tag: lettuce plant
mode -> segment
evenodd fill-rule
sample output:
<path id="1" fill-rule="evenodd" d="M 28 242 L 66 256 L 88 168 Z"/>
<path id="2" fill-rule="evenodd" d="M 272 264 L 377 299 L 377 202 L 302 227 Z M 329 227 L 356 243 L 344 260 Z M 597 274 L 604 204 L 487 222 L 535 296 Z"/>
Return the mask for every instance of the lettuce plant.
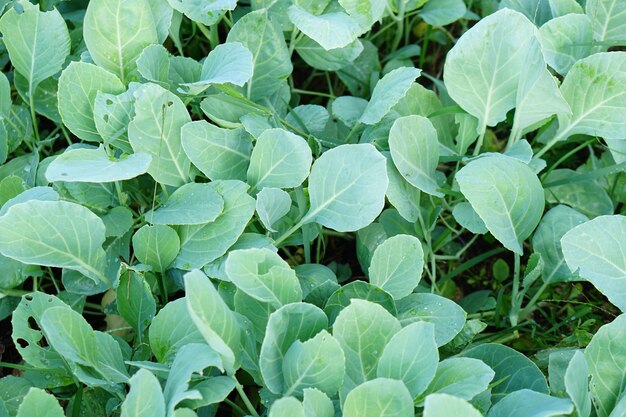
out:
<path id="1" fill-rule="evenodd" d="M 626 416 L 626 317 L 616 314 L 626 308 L 626 166 L 626 2 L 615 0 L 398 0 L 255 0 L 250 2 L 177 0 L 1 1 L 0 96 L 0 312 L 17 357 L 1 365 L 15 372 L 0 378 L 0 417 L 118 416 L 123 417 L 261 416 L 276 417 L 475 417 Z M 609 313 L 589 341 L 560 340 L 532 357 L 508 346 L 536 317 L 549 293 L 576 282 L 605 302 L 596 308 Z M 479 267 L 487 290 L 471 292 L 466 285 Z"/>

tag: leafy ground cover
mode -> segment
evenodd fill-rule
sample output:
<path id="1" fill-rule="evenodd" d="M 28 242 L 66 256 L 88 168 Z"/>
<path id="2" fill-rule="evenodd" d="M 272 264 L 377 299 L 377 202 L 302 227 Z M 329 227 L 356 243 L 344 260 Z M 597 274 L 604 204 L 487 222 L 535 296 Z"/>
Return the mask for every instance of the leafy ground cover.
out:
<path id="1" fill-rule="evenodd" d="M 278 417 L 476 417 L 626 417 L 626 295 L 626 127 L 626 2 L 619 0 L 293 0 L 213 1 L 179 0 L 1 1 L 0 93 L 0 417 L 120 416 L 125 417 L 261 416 Z"/>

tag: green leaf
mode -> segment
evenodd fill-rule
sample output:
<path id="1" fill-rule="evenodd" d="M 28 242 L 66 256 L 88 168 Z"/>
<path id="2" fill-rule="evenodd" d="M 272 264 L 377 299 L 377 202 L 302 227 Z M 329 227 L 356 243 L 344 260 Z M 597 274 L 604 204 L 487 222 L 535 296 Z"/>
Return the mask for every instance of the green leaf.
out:
<path id="1" fill-rule="evenodd" d="M 568 205 L 579 212 L 589 217 L 613 214 L 614 210 L 614 205 L 606 190 L 597 182 L 593 180 L 573 182 L 569 182 L 570 179 L 580 174 L 570 169 L 555 169 L 548 174 L 544 179 L 548 187 L 545 192 L 546 201 L 550 203 L 559 203 Z M 558 185 L 550 185 L 557 182 L 562 182 Z"/>
<path id="2" fill-rule="evenodd" d="M 164 272 L 170 265 L 176 257 L 180 248 L 180 240 L 174 229 L 168 226 L 158 224 L 156 225 L 144 225 L 134 234 L 132 240 L 134 253 L 138 260 L 143 263 L 152 266 L 153 270 L 159 272 Z"/>
<path id="3" fill-rule="evenodd" d="M 276 309 L 284 305 L 302 300 L 302 291 L 295 272 L 278 254 L 269 249 L 263 248 L 261 249 L 243 249 L 230 252 L 226 261 L 225 270 L 228 277 L 236 286 L 250 296 L 260 301 L 272 304 Z"/>
<path id="4" fill-rule="evenodd" d="M 41 389 L 32 387 L 24 397 L 17 413 L 17 417 L 64 417 L 65 415 L 60 405 L 54 396 Z"/>
<path id="5" fill-rule="evenodd" d="M 198 0 L 168 0 L 169 4 L 176 10 L 186 15 L 189 19 L 208 25 L 213 25 L 217 23 L 219 19 L 226 11 L 235 9 L 236 4 L 236 0 L 212 0 L 208 1 Z"/>
<path id="6" fill-rule="evenodd" d="M 136 60 L 145 47 L 159 42 L 153 14 L 148 0 L 140 0 L 129 2 L 122 0 L 95 0 L 89 2 L 85 15 L 83 36 L 85 43 L 94 62 L 99 66 L 115 74 L 126 84 L 132 78 L 132 74 L 136 68 Z"/>
<path id="7" fill-rule="evenodd" d="M 423 271 L 424 261 L 424 256 L 421 242 L 416 237 L 407 235 L 396 235 L 386 240 L 376 248 L 372 257 L 369 269 L 369 279 L 371 283 L 381 288 L 391 294 L 396 300 L 405 297 L 411 293 L 419 283 Z"/>
<path id="8" fill-rule="evenodd" d="M 139 338 L 142 333 L 151 324 L 156 312 L 156 304 L 150 287 L 146 280 L 140 274 L 130 271 L 120 276 L 120 283 L 117 290 L 117 309 L 120 314 L 134 329 Z"/>
<path id="9" fill-rule="evenodd" d="M 530 21 L 520 13 L 509 9 L 503 9 L 482 19 L 462 36 L 447 55 L 444 67 L 444 81 L 450 97 L 466 111 L 478 119 L 479 132 L 484 132 L 486 126 L 493 126 L 505 119 L 506 113 L 515 106 L 517 90 L 520 78 L 525 69 L 528 42 L 534 38 L 536 29 Z"/>
<path id="10" fill-rule="evenodd" d="M 82 316 L 67 306 L 60 306 L 47 309 L 43 314 L 40 321 L 42 330 L 45 332 L 46 338 L 52 347 L 66 359 L 84 366 L 93 366 L 96 362 L 98 351 L 96 335 L 92 328 Z"/>
<path id="11" fill-rule="evenodd" d="M 388 293 L 382 289 L 366 282 L 357 280 L 337 288 L 328 298 L 325 303 L 324 309 L 332 324 L 341 311 L 346 307 L 350 305 L 352 299 L 356 298 L 373 302 L 380 305 L 393 315 L 397 315 L 396 306 L 393 297 Z"/>
<path id="12" fill-rule="evenodd" d="M 306 223 L 314 221 L 326 227 L 342 232 L 358 230 L 373 222 L 384 206 L 384 196 L 388 183 L 385 158 L 371 144 L 360 144 L 356 145 L 342 145 L 325 152 L 313 165 L 309 179 L 309 191 L 311 202 L 310 209 L 301 222 Z"/>
<path id="13" fill-rule="evenodd" d="M 73 269 L 97 282 L 109 282 L 103 274 L 105 253 L 101 246 L 105 240 L 105 228 L 100 218 L 81 205 L 62 201 L 44 201 L 32 200 L 11 207 L 0 219 L 0 253 L 24 263 Z"/>
<path id="14" fill-rule="evenodd" d="M 120 94 L 110 94 L 101 92 L 97 92 L 93 107 L 93 115 L 97 132 L 102 138 L 106 145 L 111 145 L 122 150 L 126 153 L 132 153 L 132 148 L 128 140 L 128 126 L 134 116 L 134 98 L 133 94 L 140 84 L 136 83 L 131 83 L 127 91 Z"/>
<path id="15" fill-rule="evenodd" d="M 395 207 L 400 215 L 407 221 L 412 223 L 417 222 L 420 214 L 420 206 L 421 192 L 407 181 L 400 173 L 394 164 L 390 153 L 384 151 L 387 161 L 386 165 L 389 182 L 386 194 L 389 203 Z"/>
<path id="16" fill-rule="evenodd" d="M 256 211 L 260 221 L 267 230 L 271 232 L 276 232 L 277 230 L 273 228 L 273 225 L 284 216 L 289 213 L 292 203 L 291 198 L 287 192 L 277 188 L 264 188 L 257 194 L 256 201 Z"/>
<path id="17" fill-rule="evenodd" d="M 304 342 L 296 340 L 285 354 L 282 365 L 283 369 L 285 396 L 291 395 L 302 396 L 305 389 L 310 388 L 316 388 L 330 396 L 334 396 L 342 385 L 345 372 L 345 359 L 343 351 L 338 341 L 324 329 L 314 337 Z"/>
<path id="18" fill-rule="evenodd" d="M 59 82 L 58 101 L 59 111 L 64 123 L 71 132 L 80 138 L 88 141 L 97 142 L 102 141 L 94 120 L 94 104 L 98 93 L 121 94 L 124 90 L 124 86 L 114 74 L 93 64 L 82 62 L 73 62 L 62 72 Z"/>
<path id="19" fill-rule="evenodd" d="M 19 73 L 27 79 L 29 96 L 34 97 L 36 87 L 43 81 L 59 72 L 70 52 L 70 39 L 67 27 L 61 14 L 56 9 L 46 12 L 39 11 L 39 7 L 25 0 L 21 0 L 15 6 L 23 10 L 19 13 L 15 7 L 7 11 L 0 20 L 0 31 L 3 35 L 3 42 L 8 52 L 12 64 Z"/>
<path id="20" fill-rule="evenodd" d="M 415 322 L 403 328 L 393 336 L 385 347 L 379 360 L 377 370 L 377 377 L 383 377 L 401 380 L 408 389 L 412 398 L 415 398 L 425 390 L 435 375 L 439 358 L 438 350 L 434 335 L 435 326 L 424 322 Z"/>
<path id="21" fill-rule="evenodd" d="M 586 57 L 592 53 L 593 43 L 593 34 L 591 21 L 586 15 L 572 13 L 552 19 L 545 24 L 540 28 L 540 37 L 546 62 L 560 74 L 565 75 L 577 61 Z"/>
<path id="22" fill-rule="evenodd" d="M 542 275 L 544 282 L 555 282 L 575 280 L 576 276 L 571 271 L 566 264 L 561 247 L 561 238 L 572 229 L 577 226 L 589 220 L 586 216 L 567 206 L 563 205 L 558 205 L 547 212 L 542 219 L 533 236 L 532 241 L 533 250 L 541 255 L 544 265 L 544 272 Z"/>
<path id="23" fill-rule="evenodd" d="M 178 228 L 181 244 L 181 250 L 173 265 L 183 269 L 200 268 L 224 255 L 229 248 L 238 240 L 254 213 L 255 207 L 255 200 L 247 194 L 248 186 L 240 181 L 214 181 L 210 183 L 212 189 L 218 192 L 224 200 L 224 208 L 221 214 L 215 221 L 202 225 L 196 225 L 182 226 Z"/>
<path id="24" fill-rule="evenodd" d="M 50 182 L 60 181 L 75 182 L 103 183 L 127 180 L 138 176 L 147 172 L 152 157 L 145 153 L 135 153 L 119 159 L 107 155 L 106 149 L 102 146 L 98 148 L 76 148 L 67 150 L 52 161 L 46 171 L 46 179 Z"/>
<path id="25" fill-rule="evenodd" d="M 429 119 L 421 116 L 407 116 L 396 119 L 391 128 L 389 135 L 389 146 L 394 164 L 404 179 L 415 187 L 424 192 L 439 197 L 443 197 L 442 193 L 436 190 L 439 188 L 436 177 L 436 169 L 439 162 L 439 143 L 437 137 L 437 132 Z"/>
<path id="26" fill-rule="evenodd" d="M 242 86 L 249 81 L 253 74 L 253 57 L 250 51 L 239 42 L 229 42 L 219 45 L 209 53 L 203 64 L 200 80 L 192 83 L 181 84 L 188 88 L 188 93 L 196 95 L 201 93 L 214 84 L 221 84 L 230 83 L 238 86 Z"/>
<path id="27" fill-rule="evenodd" d="M 401 330 L 400 322 L 381 306 L 365 300 L 353 299 L 350 305 L 341 311 L 333 325 L 333 335 L 339 342 L 345 354 L 346 360 L 346 376 L 343 384 L 347 391 L 364 382 L 375 378 L 378 361 L 382 355 L 385 348 L 394 335 Z"/>
<path id="28" fill-rule="evenodd" d="M 626 237 L 626 217 L 618 215 L 612 216 L 601 216 L 577 226 L 568 232 L 562 237 L 561 242 L 563 253 L 568 266 L 573 271 L 578 271 L 580 276 L 587 279 L 615 305 L 622 311 L 626 310 L 626 245 L 624 241 Z"/>
<path id="29" fill-rule="evenodd" d="M 265 9 L 248 13 L 237 21 L 228 33 L 227 42 L 239 42 L 249 50 L 253 52 L 253 59 L 254 67 L 252 79 L 247 83 L 246 94 L 249 99 L 258 100 L 270 96 L 278 91 L 282 87 L 278 81 L 286 79 L 291 73 L 293 69 L 289 52 L 282 33 L 269 18 Z"/>
<path id="30" fill-rule="evenodd" d="M 147 212 L 145 216 L 146 220 L 153 224 L 180 225 L 192 225 L 209 223 L 214 221 L 222 214 L 224 206 L 224 201 L 221 195 L 211 186 L 205 183 L 189 183 L 180 187 L 170 195 L 166 202 L 161 205 L 158 209 Z"/>
<path id="31" fill-rule="evenodd" d="M 520 12 L 533 23 L 538 26 L 542 25 L 551 18 L 551 9 L 550 0 L 502 0 L 500 3 L 500 9 L 507 8 Z"/>
<path id="32" fill-rule="evenodd" d="M 626 4 L 616 0 L 588 0 L 585 5 L 586 14 L 591 18 L 594 31 L 594 39 L 598 41 L 618 41 L 622 46 L 626 40 Z"/>
<path id="33" fill-rule="evenodd" d="M 470 203 L 464 202 L 455 205 L 452 212 L 453 216 L 458 223 L 463 227 L 467 229 L 471 232 L 477 234 L 484 234 L 488 232 L 488 230 L 483 221 L 480 217 L 472 207 Z"/>
<path id="34" fill-rule="evenodd" d="M 58 109 L 58 79 L 54 76 L 44 80 L 36 86 L 33 92 L 33 105 L 36 113 L 40 114 L 57 123 L 61 123 L 61 118 Z M 29 83 L 27 79 L 18 72 L 15 72 L 13 81 L 16 89 L 21 98 L 27 103 L 30 103 Z"/>
<path id="35" fill-rule="evenodd" d="M 463 399 L 456 396 L 445 394 L 438 394 L 432 394 L 426 397 L 424 413 L 424 417 L 445 417 L 452 415 L 467 417 L 482 417 L 482 414 L 469 403 Z"/>
<path id="36" fill-rule="evenodd" d="M 288 15 L 290 20 L 298 29 L 316 42 L 325 49 L 328 50 L 345 47 L 355 41 L 361 32 L 361 28 L 357 21 L 344 12 L 340 11 L 328 13 L 317 16 L 296 5 L 291 5 L 288 10 Z"/>
<path id="37" fill-rule="evenodd" d="M 343 413 L 344 417 L 414 417 L 414 408 L 411 396 L 405 385 L 401 381 L 385 378 L 378 378 L 371 381 L 368 381 L 358 386 L 348 393 L 343 408 Z"/>
<path id="38" fill-rule="evenodd" d="M 385 10 L 386 2 L 382 0 L 339 0 L 339 3 L 346 11 L 361 27 L 363 31 L 369 30 L 373 24 L 380 20 L 384 16 Z"/>
<path id="39" fill-rule="evenodd" d="M 253 149 L 247 174 L 247 180 L 253 190 L 259 190 L 264 187 L 287 188 L 299 187 L 308 176 L 312 160 L 312 153 L 306 141 L 301 137 L 282 129 L 267 129 L 259 136 Z"/>
<path id="40" fill-rule="evenodd" d="M 203 121 L 196 121 L 184 125 L 182 129 L 182 144 L 185 152 L 193 164 L 205 175 L 212 180 L 226 180 L 233 179 L 245 181 L 252 150 L 252 142 L 250 137 L 244 129 L 223 129 Z"/>
<path id="41" fill-rule="evenodd" d="M 509 394 L 491 408 L 487 417 L 554 417 L 568 415 L 574 411 L 573 403 L 568 399 L 554 397 L 527 389 L 523 389 Z"/>
<path id="42" fill-rule="evenodd" d="M 508 394 L 523 389 L 529 389 L 541 393 L 548 394 L 548 388 L 545 377 L 536 365 L 522 354 L 506 346 L 491 343 L 487 343 L 472 348 L 464 352 L 462 356 L 481 360 L 487 365 L 491 367 L 495 373 L 494 381 L 504 380 L 492 388 L 492 400 L 495 404 Z"/>
<path id="43" fill-rule="evenodd" d="M 427 394 L 440 394 L 451 395 L 469 401 L 479 394 L 487 390 L 495 375 L 495 372 L 481 360 L 470 358 L 457 357 L 445 359 L 439 363 L 434 377 L 425 392 Z M 431 395 L 426 396 L 426 403 Z"/>
<path id="44" fill-rule="evenodd" d="M 395 105 L 404 97 L 416 78 L 420 76 L 421 70 L 416 68 L 408 67 L 402 67 L 394 70 L 385 75 L 375 86 L 368 104 L 359 121 L 364 124 L 373 125 L 381 121 L 383 118 L 391 109 Z"/>
<path id="45" fill-rule="evenodd" d="M 145 369 L 140 369 L 129 381 L 130 389 L 128 394 L 121 407 L 121 417 L 165 417 L 165 404 L 161 386 L 157 378 L 149 371 Z"/>
<path id="46" fill-rule="evenodd" d="M 303 60 L 310 66 L 316 69 L 328 71 L 336 71 L 345 67 L 354 61 L 363 51 L 363 44 L 358 39 L 346 46 L 341 48 L 337 48 L 330 50 L 325 49 L 319 44 L 307 36 L 303 36 L 296 44 L 295 49 Z"/>
<path id="47" fill-rule="evenodd" d="M 201 271 L 195 270 L 184 275 L 185 288 L 188 312 L 198 329 L 209 345 L 220 357 L 227 373 L 233 374 L 239 366 L 241 345 L 241 337 L 240 326 L 235 315 L 224 302 L 211 282 Z"/>
<path id="48" fill-rule="evenodd" d="M 304 342 L 328 327 L 328 319 L 321 309 L 310 304 L 302 303 L 293 303 L 281 307 L 270 315 L 260 352 L 259 363 L 261 372 L 267 388 L 276 395 L 286 391 L 285 382 L 283 371 L 284 358 L 290 348 L 297 339 Z"/>
<path id="49" fill-rule="evenodd" d="M 397 305 L 398 309 L 397 316 L 403 326 L 406 326 L 411 323 L 423 321 L 431 323 L 435 325 L 435 339 L 438 346 L 443 346 L 454 338 L 462 329 L 465 322 L 465 313 L 461 307 L 453 301 L 435 294 L 421 293 L 423 294 L 412 294 L 398 301 Z"/>
<path id="50" fill-rule="evenodd" d="M 332 401 L 322 392 L 314 388 L 306 388 L 303 390 L 304 394 L 303 402 L 305 417 L 335 417 L 335 409 Z"/>
<path id="51" fill-rule="evenodd" d="M 566 139 L 574 134 L 583 134 L 611 139 L 622 138 L 626 135 L 626 125 L 621 117 L 626 108 L 626 91 L 621 87 L 626 81 L 626 52 L 612 52 L 608 53 L 598 53 L 577 61 L 572 67 L 565 77 L 561 86 L 562 93 L 572 110 L 572 115 L 560 114 L 558 118 L 559 124 L 559 130 L 551 142 L 555 142 Z"/>
<path id="52" fill-rule="evenodd" d="M 540 221 L 544 207 L 543 188 L 535 173 L 525 164 L 517 159 L 498 154 L 492 154 L 472 161 L 458 172 L 456 178 L 460 186 L 461 191 L 484 222 L 489 231 L 508 249 L 520 255 L 523 253 L 523 243 L 530 235 Z"/>
<path id="53" fill-rule="evenodd" d="M 589 417 L 591 412 L 591 397 L 589 389 L 589 369 L 584 354 L 580 351 L 576 351 L 569 363 L 564 378 L 565 387 L 567 393 L 574 404 L 578 417 Z"/>
<path id="54" fill-rule="evenodd" d="M 274 402 L 270 408 L 269 417 L 305 417 L 304 409 L 302 403 L 293 397 L 283 397 Z"/>
<path id="55" fill-rule="evenodd" d="M 152 156 L 152 161 L 148 172 L 156 181 L 166 185 L 179 186 L 189 181 L 190 161 L 183 150 L 181 139 L 181 128 L 191 120 L 183 102 L 172 93 L 155 84 L 144 84 L 135 91 L 135 115 L 128 128 L 128 134 L 131 146 L 135 152 L 144 152 Z"/>
<path id="56" fill-rule="evenodd" d="M 426 3 L 419 14 L 420 17 L 427 23 L 433 26 L 444 26 L 450 24 L 463 17 L 467 10 L 466 6 L 463 0 L 441 0 L 439 1 L 430 1 Z"/>

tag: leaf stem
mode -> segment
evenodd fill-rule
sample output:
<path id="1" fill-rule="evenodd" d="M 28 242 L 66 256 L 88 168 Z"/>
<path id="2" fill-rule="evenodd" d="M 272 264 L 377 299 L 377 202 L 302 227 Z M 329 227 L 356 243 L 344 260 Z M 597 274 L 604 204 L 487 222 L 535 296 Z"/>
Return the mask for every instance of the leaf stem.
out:
<path id="1" fill-rule="evenodd" d="M 513 327 L 517 325 L 519 318 L 519 314 L 521 305 L 518 299 L 518 295 L 520 278 L 520 255 L 516 253 L 514 255 L 514 265 L 513 282 L 511 300 L 512 305 L 511 307 L 511 311 L 509 315 L 510 321 Z"/>
<path id="2" fill-rule="evenodd" d="M 234 380 L 236 389 L 249 412 L 253 417 L 260 417 L 254 406 L 252 404 L 245 392 L 245 391 L 242 386 L 234 375 L 231 376 Z"/>
<path id="3" fill-rule="evenodd" d="M 34 105 L 34 100 L 32 88 L 32 84 L 29 89 L 29 103 L 31 118 L 33 126 L 33 130 L 35 135 L 36 142 L 39 143 L 40 139 L 39 129 L 38 127 Z"/>

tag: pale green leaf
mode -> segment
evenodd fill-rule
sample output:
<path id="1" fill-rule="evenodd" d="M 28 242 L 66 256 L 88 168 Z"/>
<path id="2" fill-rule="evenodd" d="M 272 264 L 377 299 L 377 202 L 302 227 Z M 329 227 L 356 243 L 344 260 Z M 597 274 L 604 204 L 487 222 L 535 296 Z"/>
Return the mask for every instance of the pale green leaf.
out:
<path id="1" fill-rule="evenodd" d="M 292 204 L 291 198 L 287 192 L 277 188 L 264 188 L 257 194 L 256 201 L 256 211 L 260 221 L 267 230 L 271 232 L 276 232 L 273 226 L 275 223 L 289 212 Z"/>
<path id="2" fill-rule="evenodd" d="M 409 183 L 400 173 L 394 164 L 390 153 L 384 151 L 387 161 L 387 173 L 389 181 L 388 187 L 386 192 L 386 196 L 390 204 L 394 206 L 402 217 L 409 222 L 417 222 L 420 214 L 420 205 L 421 191 Z"/>
<path id="3" fill-rule="evenodd" d="M 46 171 L 46 179 L 50 182 L 60 181 L 75 182 L 104 183 L 127 180 L 138 176 L 148 171 L 152 157 L 145 153 L 135 153 L 118 159 L 108 155 L 104 147 L 100 146 L 96 149 L 81 148 L 69 149 L 57 157 L 51 162 Z"/>
<path id="4" fill-rule="evenodd" d="M 454 357 L 443 360 L 439 363 L 437 367 L 436 373 L 426 391 L 427 394 L 444 394 L 451 395 L 469 401 L 479 394 L 487 390 L 495 375 L 495 372 L 481 360 L 470 358 Z"/>
<path id="5" fill-rule="evenodd" d="M 549 0 L 550 7 L 553 17 L 552 21 L 556 18 L 569 14 L 584 14 L 583 7 L 575 0 Z"/>
<path id="6" fill-rule="evenodd" d="M 343 408 L 343 413 L 344 417 L 414 417 L 414 408 L 411 396 L 407 388 L 401 381 L 385 378 L 378 378 L 371 381 L 368 381 L 358 386 L 348 393 Z"/>
<path id="7" fill-rule="evenodd" d="M 126 153 L 132 153 L 132 148 L 128 141 L 128 126 L 134 115 L 134 92 L 140 84 L 136 83 L 131 83 L 127 91 L 120 94 L 112 94 L 97 92 L 93 108 L 93 115 L 97 132 L 102 138 L 105 144 L 109 144 L 124 151 Z"/>
<path id="8" fill-rule="evenodd" d="M 180 240 L 174 229 L 166 225 L 156 224 L 158 225 L 144 225 L 134 234 L 132 240 L 134 253 L 139 261 L 152 267 L 154 271 L 163 272 L 168 268 L 179 252 L 180 246 Z"/>
<path id="9" fill-rule="evenodd" d="M 291 5 L 288 10 L 288 15 L 290 20 L 301 32 L 305 34 L 327 50 L 345 47 L 355 41 L 361 32 L 361 27 L 357 21 L 344 12 L 338 11 L 317 16 L 296 5 Z"/>
<path id="10" fill-rule="evenodd" d="M 138 0 L 130 2 L 123 0 L 94 0 L 89 2 L 85 15 L 83 36 L 85 43 L 94 62 L 99 66 L 115 74 L 126 84 L 132 78 L 132 74 L 136 67 L 136 60 L 145 47 L 158 43 L 157 30 L 150 4 L 147 0 Z"/>
<path id="11" fill-rule="evenodd" d="M 276 401 L 271 405 L 269 413 L 269 417 L 305 417 L 304 409 L 302 403 L 294 397 L 289 396 L 281 398 Z"/>
<path id="12" fill-rule="evenodd" d="M 439 197 L 443 197 L 442 193 L 436 190 L 439 188 L 436 177 L 436 169 L 439 162 L 439 144 L 436 131 L 429 119 L 421 116 L 407 116 L 396 119 L 391 128 L 389 135 L 389 146 L 394 164 L 405 180 L 415 187 L 426 193 Z"/>
<path id="13" fill-rule="evenodd" d="M 589 417 L 591 412 L 591 398 L 589 390 L 589 369 L 584 354 L 580 351 L 576 351 L 570 361 L 564 376 L 564 382 L 567 393 L 574 404 L 578 417 Z"/>
<path id="14" fill-rule="evenodd" d="M 463 17 L 467 10 L 464 0 L 440 0 L 438 1 L 428 1 L 424 6 L 419 14 L 420 17 L 427 23 L 433 26 L 444 26 L 450 24 Z"/>
<path id="15" fill-rule="evenodd" d="M 204 183 L 189 183 L 180 187 L 170 195 L 166 202 L 161 205 L 158 209 L 149 211 L 145 215 L 146 220 L 153 224 L 180 225 L 193 225 L 210 223 L 216 220 L 222 213 L 224 206 L 224 201 L 221 195 L 211 185 Z"/>
<path id="16" fill-rule="evenodd" d="M 361 27 L 363 31 L 369 30 L 373 24 L 380 20 L 383 16 L 385 12 L 385 7 L 387 4 L 385 0 L 339 0 L 339 3 L 346 11 Z"/>
<path id="17" fill-rule="evenodd" d="M 169 5 L 167 0 L 148 0 L 148 3 L 152 12 L 153 18 L 155 23 L 155 27 L 157 35 L 158 43 L 161 44 L 165 41 L 169 33 L 170 27 L 172 25 L 173 13 L 173 8 Z"/>
<path id="18" fill-rule="evenodd" d="M 144 84 L 135 91 L 135 115 L 128 128 L 128 134 L 131 145 L 135 152 L 143 152 L 151 155 L 153 159 L 147 172 L 157 181 L 166 185 L 179 186 L 189 181 L 190 161 L 184 151 L 181 142 L 181 128 L 191 120 L 183 102 L 172 93 L 155 84 Z"/>
<path id="19" fill-rule="evenodd" d="M 325 302 L 324 307 L 325 312 L 328 316 L 331 323 L 335 321 L 340 312 L 346 307 L 350 305 L 352 299 L 356 299 L 367 300 L 380 305 L 386 310 L 393 315 L 397 314 L 396 306 L 392 296 L 380 288 L 363 281 L 356 280 L 336 289 Z"/>
<path id="20" fill-rule="evenodd" d="M 482 417 L 482 414 L 469 403 L 463 399 L 453 395 L 436 393 L 426 397 L 424 413 L 424 417 L 447 417 L 451 415 L 467 417 Z"/>
<path id="21" fill-rule="evenodd" d="M 528 389 L 523 389 L 509 394 L 491 408 L 487 416 L 490 417 L 558 417 L 571 414 L 574 410 L 572 402 L 568 399 L 554 397 Z"/>
<path id="22" fill-rule="evenodd" d="M 40 320 L 41 327 L 49 344 L 66 359 L 84 366 L 94 366 L 97 360 L 98 350 L 96 335 L 92 328 L 82 316 L 67 306 L 60 306 L 47 309 L 43 314 Z"/>
<path id="23" fill-rule="evenodd" d="M 368 105 L 359 120 L 362 124 L 373 125 L 381 121 L 386 114 L 406 95 L 416 78 L 420 76 L 422 70 L 412 67 L 402 67 L 393 70 L 384 76 L 375 86 Z"/>
<path id="24" fill-rule="evenodd" d="M 499 9 L 506 8 L 522 13 L 527 18 L 535 24 L 539 26 L 551 19 L 551 9 L 550 0 L 501 0 Z"/>
<path id="25" fill-rule="evenodd" d="M 561 242 L 564 257 L 570 270 L 577 271 L 581 277 L 587 279 L 615 305 L 622 311 L 626 311 L 626 217 L 619 215 L 600 216 L 590 221 L 581 224 L 573 228 L 562 237 Z"/>
<path id="26" fill-rule="evenodd" d="M 233 10 L 237 4 L 237 0 L 167 0 L 173 8 L 178 11 L 185 14 L 188 18 L 206 25 L 214 25 L 225 12 L 229 10 Z"/>
<path id="27" fill-rule="evenodd" d="M 351 63 L 360 55 L 364 48 L 362 42 L 358 39 L 346 46 L 329 50 L 324 49 L 322 46 L 307 36 L 303 36 L 297 43 L 295 49 L 303 60 L 310 66 L 316 69 L 328 71 L 336 71 L 345 67 Z"/>
<path id="28" fill-rule="evenodd" d="M 102 140 L 96 126 L 94 119 L 95 100 L 98 92 L 116 95 L 124 92 L 124 86 L 114 74 L 93 64 L 82 62 L 73 62 L 62 72 L 59 82 L 58 101 L 59 111 L 64 123 L 70 131 L 81 139 L 98 142 Z"/>
<path id="29" fill-rule="evenodd" d="M 305 417 L 335 417 L 335 409 L 332 401 L 322 392 L 314 388 L 306 388 L 303 390 L 304 394 L 303 402 Z"/>
<path id="30" fill-rule="evenodd" d="M 626 3 L 619 0 L 588 0 L 585 5 L 585 13 L 590 17 L 594 31 L 594 39 L 598 41 L 617 41 L 623 45 L 626 40 Z"/>
<path id="31" fill-rule="evenodd" d="M 41 389 L 32 387 L 24 397 L 20 406 L 19 407 L 16 417 L 64 417 L 65 415 L 60 405 L 54 396 Z"/>
<path id="32" fill-rule="evenodd" d="M 462 202 L 454 206 L 452 213 L 456 221 L 463 227 L 467 229 L 471 232 L 477 234 L 484 234 L 488 232 L 488 230 L 483 221 L 470 204 L 466 202 Z"/>
<path id="33" fill-rule="evenodd" d="M 553 19 L 549 21 L 540 28 L 540 37 L 546 62 L 560 74 L 565 75 L 577 61 L 586 57 L 592 53 L 592 48 L 593 36 L 591 23 L 588 17 L 583 14 L 568 14 Z"/>
<path id="34" fill-rule="evenodd" d="M 165 404 L 161 386 L 157 378 L 149 371 L 145 369 L 141 369 L 129 380 L 130 388 L 129 392 L 121 406 L 121 417 L 165 417 Z"/>
<path id="35" fill-rule="evenodd" d="M 135 329 L 136 335 L 141 335 L 146 328 L 151 324 L 156 312 L 156 303 L 149 284 L 142 275 L 130 271 L 121 275 L 116 298 L 118 313 Z"/>
<path id="36" fill-rule="evenodd" d="M 385 193 L 388 183 L 385 158 L 371 144 L 360 144 L 356 145 L 342 145 L 325 152 L 313 165 L 309 179 L 309 191 L 311 202 L 310 209 L 303 219 L 302 223 L 314 221 L 324 226 L 341 232 L 358 230 L 373 222 L 384 206 Z"/>

